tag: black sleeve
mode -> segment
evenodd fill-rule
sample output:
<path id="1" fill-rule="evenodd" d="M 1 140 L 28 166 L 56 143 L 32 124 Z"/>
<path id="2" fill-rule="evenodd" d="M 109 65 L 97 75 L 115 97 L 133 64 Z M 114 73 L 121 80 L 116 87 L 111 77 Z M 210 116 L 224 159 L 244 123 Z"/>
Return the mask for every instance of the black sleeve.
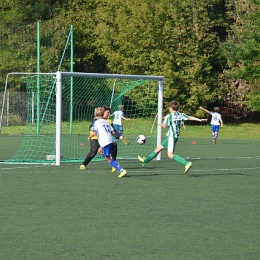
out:
<path id="1" fill-rule="evenodd" d="M 115 130 L 111 133 L 114 138 L 119 139 L 120 135 L 117 131 L 115 131 Z"/>

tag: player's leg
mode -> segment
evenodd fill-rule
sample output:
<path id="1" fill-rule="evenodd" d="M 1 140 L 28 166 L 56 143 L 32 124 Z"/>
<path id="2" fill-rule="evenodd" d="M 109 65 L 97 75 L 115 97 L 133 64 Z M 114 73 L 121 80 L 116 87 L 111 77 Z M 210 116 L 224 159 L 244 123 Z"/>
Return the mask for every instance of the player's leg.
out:
<path id="1" fill-rule="evenodd" d="M 220 126 L 218 125 L 219 126 L 215 126 L 215 143 L 214 143 L 215 145 L 218 137 L 218 134 Z"/>
<path id="2" fill-rule="evenodd" d="M 216 125 L 211 125 L 212 133 L 212 140 L 214 145 L 216 142 L 216 134 L 215 136 L 216 129 Z"/>
<path id="3" fill-rule="evenodd" d="M 90 150 L 87 156 L 84 161 L 80 167 L 80 169 L 85 170 L 86 168 L 86 167 L 90 161 L 94 158 L 98 151 L 99 147 L 100 147 L 97 139 L 92 139 L 94 140 L 90 140 Z"/>
<path id="4" fill-rule="evenodd" d="M 117 153 L 117 146 L 118 148 L 117 143 L 118 142 L 114 141 L 113 144 L 111 151 L 111 154 L 112 160 L 116 161 Z M 112 168 L 111 172 L 115 172 L 116 170 L 116 168 L 112 167 Z"/>
<path id="5" fill-rule="evenodd" d="M 180 156 L 176 154 L 174 154 L 175 149 L 178 138 L 170 137 L 168 139 L 168 147 L 167 151 L 168 155 L 169 158 L 174 160 L 179 163 L 180 163 L 185 166 L 184 173 L 186 173 L 188 172 L 192 165 L 192 163 L 185 160 L 185 159 Z"/>
<path id="6" fill-rule="evenodd" d="M 113 143 L 110 144 L 102 148 L 102 153 L 105 158 L 110 165 L 116 169 L 120 174 L 117 176 L 121 178 L 122 177 L 126 175 L 127 174 L 126 170 L 123 169 L 116 160 L 114 160 L 110 157 L 111 151 L 113 147 Z"/>
<path id="7" fill-rule="evenodd" d="M 117 149 L 118 145 L 117 147 L 117 142 L 113 142 L 113 144 L 111 150 L 111 156 L 113 160 L 116 160 L 117 156 Z"/>
<path id="8" fill-rule="evenodd" d="M 142 163 L 142 166 L 146 166 L 147 162 L 148 163 L 156 157 L 161 151 L 165 149 L 166 146 L 167 148 L 168 138 L 168 137 L 161 143 L 162 144 L 157 147 L 156 148 L 152 153 L 145 158 L 145 157 L 138 156 L 138 160 Z"/>
<path id="9" fill-rule="evenodd" d="M 115 124 L 113 125 L 115 129 L 120 135 L 121 137 L 123 132 L 123 127 L 124 126 Z"/>

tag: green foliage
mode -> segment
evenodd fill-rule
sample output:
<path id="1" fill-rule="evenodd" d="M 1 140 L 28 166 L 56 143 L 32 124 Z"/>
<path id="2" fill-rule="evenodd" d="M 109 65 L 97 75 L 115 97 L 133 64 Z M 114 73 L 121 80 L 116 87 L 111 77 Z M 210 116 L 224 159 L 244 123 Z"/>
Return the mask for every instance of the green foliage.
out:
<path id="1" fill-rule="evenodd" d="M 36 20 L 41 21 L 41 72 L 56 71 L 58 67 L 69 30 L 70 25 L 74 25 L 74 71 L 112 73 L 161 75 L 165 76 L 165 103 L 177 98 L 186 112 L 196 112 L 196 107 L 219 101 L 229 104 L 231 93 L 233 105 L 244 104 L 251 108 L 251 95 L 241 98 L 234 98 L 237 94 L 238 82 L 244 81 L 248 91 L 253 93 L 255 88 L 254 80 L 260 77 L 260 44 L 260 23 L 259 0 L 246 1 L 204 0 L 163 0 L 159 1 L 151 0 L 124 1 L 118 0 L 105 0 L 101 1 L 89 0 L 54 0 L 50 1 L 30 0 L 17 1 L 13 0 L 3 0 L 0 7 L 1 20 L 0 25 L 0 74 L 1 89 L 7 73 L 13 71 L 36 71 Z M 69 70 L 69 52 L 66 56 L 61 70 Z M 10 31 L 13 26 L 10 22 L 16 22 L 14 30 Z"/>
<path id="2" fill-rule="evenodd" d="M 260 64 L 260 8 L 259 1 L 255 1 L 243 2 L 239 1 L 233 8 L 234 22 L 229 33 L 229 37 L 221 46 L 224 53 L 227 58 L 229 67 L 225 72 L 228 77 L 230 82 L 240 79 L 247 83 L 246 88 L 238 84 L 230 90 L 237 93 L 241 87 L 244 88 L 245 92 L 244 98 L 239 102 L 242 104 L 246 104 L 253 111 L 260 111 L 259 94 Z M 254 84 L 256 80 L 258 84 Z"/>
<path id="3" fill-rule="evenodd" d="M 117 73 L 146 74 L 165 75 L 165 102 L 175 99 L 179 99 L 183 107 L 191 111 L 200 104 L 208 101 L 212 101 L 218 99 L 218 92 L 216 87 L 220 84 L 220 75 L 214 68 L 221 68 L 218 59 L 218 36 L 214 31 L 220 22 L 218 17 L 213 17 L 213 22 L 209 16 L 209 9 L 217 13 L 221 16 L 217 8 L 220 1 L 213 1 L 209 6 L 208 1 L 187 1 L 183 2 L 177 1 L 174 2 L 166 0 L 158 2 L 156 1 L 143 1 L 138 3 L 130 1 L 116 1 L 102 1 L 96 11 L 96 15 L 99 21 L 95 30 L 96 39 L 95 43 L 101 55 L 105 56 L 108 61 L 107 65 L 111 71 Z M 110 8 L 106 8 L 109 4 Z"/>

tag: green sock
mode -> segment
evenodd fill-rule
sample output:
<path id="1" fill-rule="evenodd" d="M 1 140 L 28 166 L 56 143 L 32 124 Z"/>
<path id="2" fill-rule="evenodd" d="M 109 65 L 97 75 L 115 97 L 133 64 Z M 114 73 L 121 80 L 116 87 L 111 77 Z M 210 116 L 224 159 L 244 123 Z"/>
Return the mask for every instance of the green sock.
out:
<path id="1" fill-rule="evenodd" d="M 143 161 L 146 163 L 147 163 L 154 159 L 157 155 L 157 153 L 153 152 Z"/>
<path id="2" fill-rule="evenodd" d="M 175 154 L 172 158 L 174 160 L 178 162 L 179 163 L 183 164 L 184 166 L 188 164 L 188 162 L 183 158 L 178 155 Z"/>

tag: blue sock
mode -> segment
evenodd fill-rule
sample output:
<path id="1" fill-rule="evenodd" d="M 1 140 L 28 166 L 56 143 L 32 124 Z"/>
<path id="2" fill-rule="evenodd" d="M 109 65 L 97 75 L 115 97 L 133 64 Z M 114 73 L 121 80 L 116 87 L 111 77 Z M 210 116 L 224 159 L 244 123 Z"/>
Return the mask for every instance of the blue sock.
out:
<path id="1" fill-rule="evenodd" d="M 118 162 L 112 159 L 110 163 L 111 166 L 114 167 L 119 173 L 122 169 L 122 167 L 117 163 Z"/>

